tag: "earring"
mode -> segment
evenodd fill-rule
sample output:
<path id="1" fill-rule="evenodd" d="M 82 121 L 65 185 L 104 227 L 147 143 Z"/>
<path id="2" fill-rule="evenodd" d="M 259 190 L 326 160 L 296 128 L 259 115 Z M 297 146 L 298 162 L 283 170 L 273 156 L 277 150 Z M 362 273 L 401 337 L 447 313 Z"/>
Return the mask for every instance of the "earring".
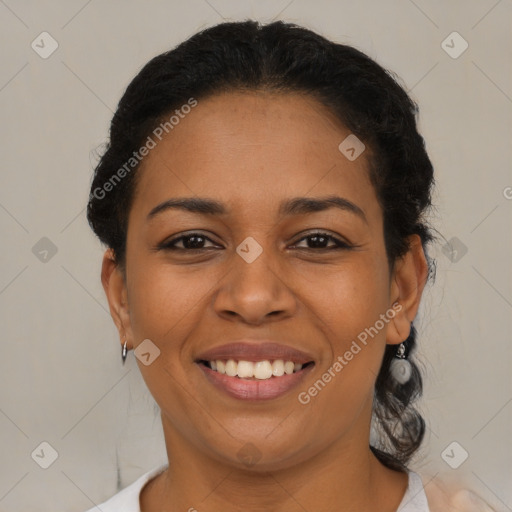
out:
<path id="1" fill-rule="evenodd" d="M 412 366 L 410 362 L 406 359 L 405 350 L 405 346 L 403 342 L 399 345 L 395 358 L 391 362 L 390 368 L 390 372 L 392 376 L 398 383 L 402 385 L 409 381 L 412 374 Z"/>
<path id="2" fill-rule="evenodd" d="M 122 348 L 122 363 L 124 366 L 127 355 L 127 341 L 126 339 Z"/>

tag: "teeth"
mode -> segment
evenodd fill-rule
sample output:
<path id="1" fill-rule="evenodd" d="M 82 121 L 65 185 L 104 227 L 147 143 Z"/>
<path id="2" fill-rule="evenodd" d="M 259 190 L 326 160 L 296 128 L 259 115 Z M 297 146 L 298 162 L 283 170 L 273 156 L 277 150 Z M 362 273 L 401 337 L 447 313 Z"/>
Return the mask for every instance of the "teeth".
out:
<path id="1" fill-rule="evenodd" d="M 225 369 L 226 376 L 227 375 L 233 377 L 237 375 L 237 369 L 238 365 L 237 364 L 234 360 L 231 359 L 226 362 Z"/>
<path id="2" fill-rule="evenodd" d="M 302 369 L 303 365 L 292 361 L 275 360 L 271 362 L 268 360 L 254 362 L 243 360 L 237 361 L 230 359 L 226 361 L 221 360 L 209 361 L 210 368 L 215 371 L 233 377 L 249 379 L 253 378 L 261 380 L 266 380 L 274 376 L 279 377 L 285 374 L 289 375 Z"/>
<path id="3" fill-rule="evenodd" d="M 284 365 L 284 370 L 286 374 L 292 374 L 294 370 L 294 363 L 290 361 L 287 361 Z"/>
<path id="4" fill-rule="evenodd" d="M 267 360 L 258 362 L 252 365 L 254 366 L 254 377 L 261 380 L 268 379 L 272 376 L 272 367 L 271 363 Z"/>
<path id="5" fill-rule="evenodd" d="M 275 360 L 272 364 L 272 372 L 274 376 L 282 376 L 284 373 L 284 361 L 282 360 Z"/>
<path id="6" fill-rule="evenodd" d="M 254 364 L 250 362 L 246 361 L 240 361 L 239 360 L 236 375 L 237 373 L 238 377 L 245 378 L 249 378 L 254 376 Z"/>

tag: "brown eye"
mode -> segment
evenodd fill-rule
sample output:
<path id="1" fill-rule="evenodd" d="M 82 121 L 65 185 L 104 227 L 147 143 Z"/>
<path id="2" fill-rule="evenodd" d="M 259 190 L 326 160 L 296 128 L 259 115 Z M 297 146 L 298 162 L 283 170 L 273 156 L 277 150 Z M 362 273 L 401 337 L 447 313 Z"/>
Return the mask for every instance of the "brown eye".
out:
<path id="1" fill-rule="evenodd" d="M 204 235 L 200 233 L 190 233 L 190 234 L 177 237 L 169 241 L 165 242 L 159 246 L 160 249 L 185 251 L 186 250 L 195 250 L 208 249 L 211 247 L 205 247 L 205 243 L 209 242 L 213 243 L 209 238 Z M 178 244 L 182 244 L 181 248 Z"/>
<path id="2" fill-rule="evenodd" d="M 307 247 L 298 247 L 301 249 L 323 249 L 327 250 L 338 249 L 347 249 L 351 247 L 348 244 L 333 236 L 326 233 L 320 232 L 315 232 L 308 235 L 302 238 L 298 241 L 299 243 L 306 240 L 309 246 Z M 327 244 L 332 241 L 335 244 L 328 246 Z"/>

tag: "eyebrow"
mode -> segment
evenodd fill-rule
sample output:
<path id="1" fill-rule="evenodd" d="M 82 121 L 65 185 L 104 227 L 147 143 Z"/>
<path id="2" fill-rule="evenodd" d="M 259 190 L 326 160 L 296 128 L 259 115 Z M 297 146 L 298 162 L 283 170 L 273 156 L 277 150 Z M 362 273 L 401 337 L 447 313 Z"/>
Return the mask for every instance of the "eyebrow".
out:
<path id="1" fill-rule="evenodd" d="M 323 197 L 297 197 L 286 200 L 281 203 L 278 212 L 280 216 L 299 215 L 323 211 L 327 210 L 331 208 L 335 208 L 352 213 L 359 217 L 368 225 L 368 221 L 364 212 L 360 207 L 347 199 L 334 195 Z M 170 209 L 177 209 L 199 214 L 208 215 L 221 215 L 229 213 L 224 204 L 216 200 L 208 198 L 186 197 L 169 199 L 155 206 L 149 213 L 147 217 L 147 222 L 159 214 Z"/>

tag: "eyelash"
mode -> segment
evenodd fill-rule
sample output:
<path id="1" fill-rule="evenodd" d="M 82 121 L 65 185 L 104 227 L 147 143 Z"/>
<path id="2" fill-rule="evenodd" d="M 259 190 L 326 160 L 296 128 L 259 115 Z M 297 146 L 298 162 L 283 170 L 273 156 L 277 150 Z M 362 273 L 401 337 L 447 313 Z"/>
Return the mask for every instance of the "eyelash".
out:
<path id="1" fill-rule="evenodd" d="M 296 241 L 296 244 L 314 236 L 326 238 L 335 243 L 336 246 L 315 248 L 307 247 L 302 247 L 298 250 L 316 251 L 345 250 L 351 249 L 353 247 L 345 242 L 325 232 L 318 231 L 310 233 Z M 181 248 L 176 248 L 176 243 L 185 239 L 191 238 L 198 236 L 213 243 L 213 241 L 201 233 L 191 233 L 187 235 L 182 235 L 159 245 L 158 249 L 163 250 L 189 252 L 194 251 L 198 252 L 210 249 L 209 247 L 203 247 L 195 249 Z"/>

